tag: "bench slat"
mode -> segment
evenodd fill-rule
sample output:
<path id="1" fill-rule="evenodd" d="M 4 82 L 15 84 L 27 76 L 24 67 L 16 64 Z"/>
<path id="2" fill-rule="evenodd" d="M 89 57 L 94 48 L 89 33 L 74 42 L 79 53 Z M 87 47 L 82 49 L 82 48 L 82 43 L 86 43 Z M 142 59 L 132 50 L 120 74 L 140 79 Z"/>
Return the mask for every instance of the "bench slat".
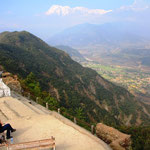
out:
<path id="1" fill-rule="evenodd" d="M 25 149 L 27 150 L 28 149 L 32 150 L 32 149 L 36 150 L 34 149 L 48 149 L 53 148 L 51 149 L 55 150 L 55 139 L 52 137 L 51 139 L 47 139 L 35 141 L 21 143 L 15 144 L 7 144 L 7 146 L 9 149 L 10 150 L 18 150 L 23 149 L 21 150 Z"/>

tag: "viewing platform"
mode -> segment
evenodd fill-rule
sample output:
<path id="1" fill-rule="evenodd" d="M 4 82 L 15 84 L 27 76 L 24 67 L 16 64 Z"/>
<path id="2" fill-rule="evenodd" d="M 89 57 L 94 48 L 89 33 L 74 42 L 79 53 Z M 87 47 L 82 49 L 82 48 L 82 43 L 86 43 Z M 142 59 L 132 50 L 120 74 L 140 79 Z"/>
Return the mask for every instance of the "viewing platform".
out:
<path id="1" fill-rule="evenodd" d="M 55 137 L 54 138 L 52 146 L 55 142 L 56 149 L 59 150 L 92 150 L 90 149 L 99 150 L 108 150 L 112 149 L 109 146 L 86 130 L 75 124 L 71 121 L 67 119 L 59 114 L 55 112 L 48 110 L 42 106 L 20 95 L 16 95 L 12 93 L 12 97 L 4 97 L 0 98 L 0 117 L 3 123 L 10 123 L 17 131 L 12 133 L 13 139 L 13 144 L 16 144 L 15 145 L 11 145 L 10 150 L 14 148 L 12 147 L 19 144 L 21 147 L 21 143 L 24 143 L 24 145 L 28 145 L 36 143 L 35 146 L 34 150 L 36 149 L 38 150 L 43 148 L 39 146 L 37 149 L 36 145 L 39 145 L 38 141 L 43 141 L 44 143 L 44 140 L 51 139 L 51 136 Z M 7 141 L 10 143 L 10 140 Z"/>

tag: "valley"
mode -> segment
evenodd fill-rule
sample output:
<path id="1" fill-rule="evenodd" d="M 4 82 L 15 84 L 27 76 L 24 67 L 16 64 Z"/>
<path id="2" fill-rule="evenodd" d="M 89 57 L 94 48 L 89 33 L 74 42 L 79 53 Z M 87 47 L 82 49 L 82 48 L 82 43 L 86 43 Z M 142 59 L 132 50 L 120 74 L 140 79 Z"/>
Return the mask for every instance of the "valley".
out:
<path id="1" fill-rule="evenodd" d="M 101 49 L 102 48 L 93 51 L 93 50 L 78 49 L 81 54 L 85 57 L 87 61 L 82 62 L 83 67 L 88 67 L 97 71 L 101 76 L 115 84 L 123 86 L 125 88 L 133 94 L 138 98 L 143 101 L 150 102 L 150 49 L 148 48 L 141 47 L 127 48 L 119 48 L 118 46 L 118 48 L 108 51 Z"/>
<path id="2" fill-rule="evenodd" d="M 91 68 L 95 70 L 103 77 L 116 84 L 121 85 L 126 88 L 132 93 L 135 94 L 135 93 L 142 94 L 148 97 L 150 97 L 150 72 L 144 72 L 138 68 L 125 67 L 125 66 L 101 64 L 92 62 L 85 62 L 87 63 L 82 63 L 83 66 Z"/>

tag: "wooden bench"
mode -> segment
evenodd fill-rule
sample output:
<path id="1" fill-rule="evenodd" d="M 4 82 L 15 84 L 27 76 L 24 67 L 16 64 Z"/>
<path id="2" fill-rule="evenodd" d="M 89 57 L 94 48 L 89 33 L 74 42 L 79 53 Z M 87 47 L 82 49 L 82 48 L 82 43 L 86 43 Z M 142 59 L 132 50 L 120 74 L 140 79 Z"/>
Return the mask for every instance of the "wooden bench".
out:
<path id="1" fill-rule="evenodd" d="M 6 147 L 8 150 L 50 150 L 50 149 L 54 150 L 56 149 L 55 144 L 55 138 L 53 137 L 49 138 L 51 139 L 47 139 L 35 141 L 27 142 L 15 144 L 6 144 L 2 147 Z"/>
<path id="2" fill-rule="evenodd" d="M 4 133 L 0 133 L 0 137 L 1 141 L 0 146 L 0 150 L 6 150 L 6 144 L 8 144 L 8 142 L 7 142 L 5 137 L 5 133 L 3 132 Z"/>
<path id="3" fill-rule="evenodd" d="M 3 142 L 6 142 L 5 138 L 6 140 L 5 133 L 3 132 L 1 133 L 0 134 L 0 140 L 2 140 L 1 143 L 2 141 L 1 145 Z"/>

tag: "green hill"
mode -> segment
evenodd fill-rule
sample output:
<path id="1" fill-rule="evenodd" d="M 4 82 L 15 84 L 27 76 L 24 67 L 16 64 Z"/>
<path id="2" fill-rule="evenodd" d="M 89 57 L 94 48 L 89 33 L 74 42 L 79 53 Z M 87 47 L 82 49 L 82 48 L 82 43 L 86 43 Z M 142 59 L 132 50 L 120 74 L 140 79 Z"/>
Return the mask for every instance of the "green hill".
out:
<path id="1" fill-rule="evenodd" d="M 115 85 L 108 81 L 103 78 L 95 71 L 91 69 L 82 67 L 80 64 L 72 60 L 68 54 L 58 49 L 51 47 L 40 39 L 33 35 L 25 31 L 21 32 L 5 32 L 0 34 L 0 65 L 4 67 L 4 69 L 14 74 L 18 74 L 22 79 L 26 78 L 32 71 L 35 76 L 40 84 L 40 86 L 43 91 L 45 90 L 58 100 L 60 106 L 66 108 L 70 114 L 75 115 L 77 114 L 77 110 L 81 109 L 82 111 L 84 120 L 91 123 L 102 122 L 109 125 L 114 125 L 125 124 L 129 125 L 134 124 L 149 124 L 150 120 L 148 111 L 143 111 L 143 107 L 128 91 L 121 87 Z"/>

